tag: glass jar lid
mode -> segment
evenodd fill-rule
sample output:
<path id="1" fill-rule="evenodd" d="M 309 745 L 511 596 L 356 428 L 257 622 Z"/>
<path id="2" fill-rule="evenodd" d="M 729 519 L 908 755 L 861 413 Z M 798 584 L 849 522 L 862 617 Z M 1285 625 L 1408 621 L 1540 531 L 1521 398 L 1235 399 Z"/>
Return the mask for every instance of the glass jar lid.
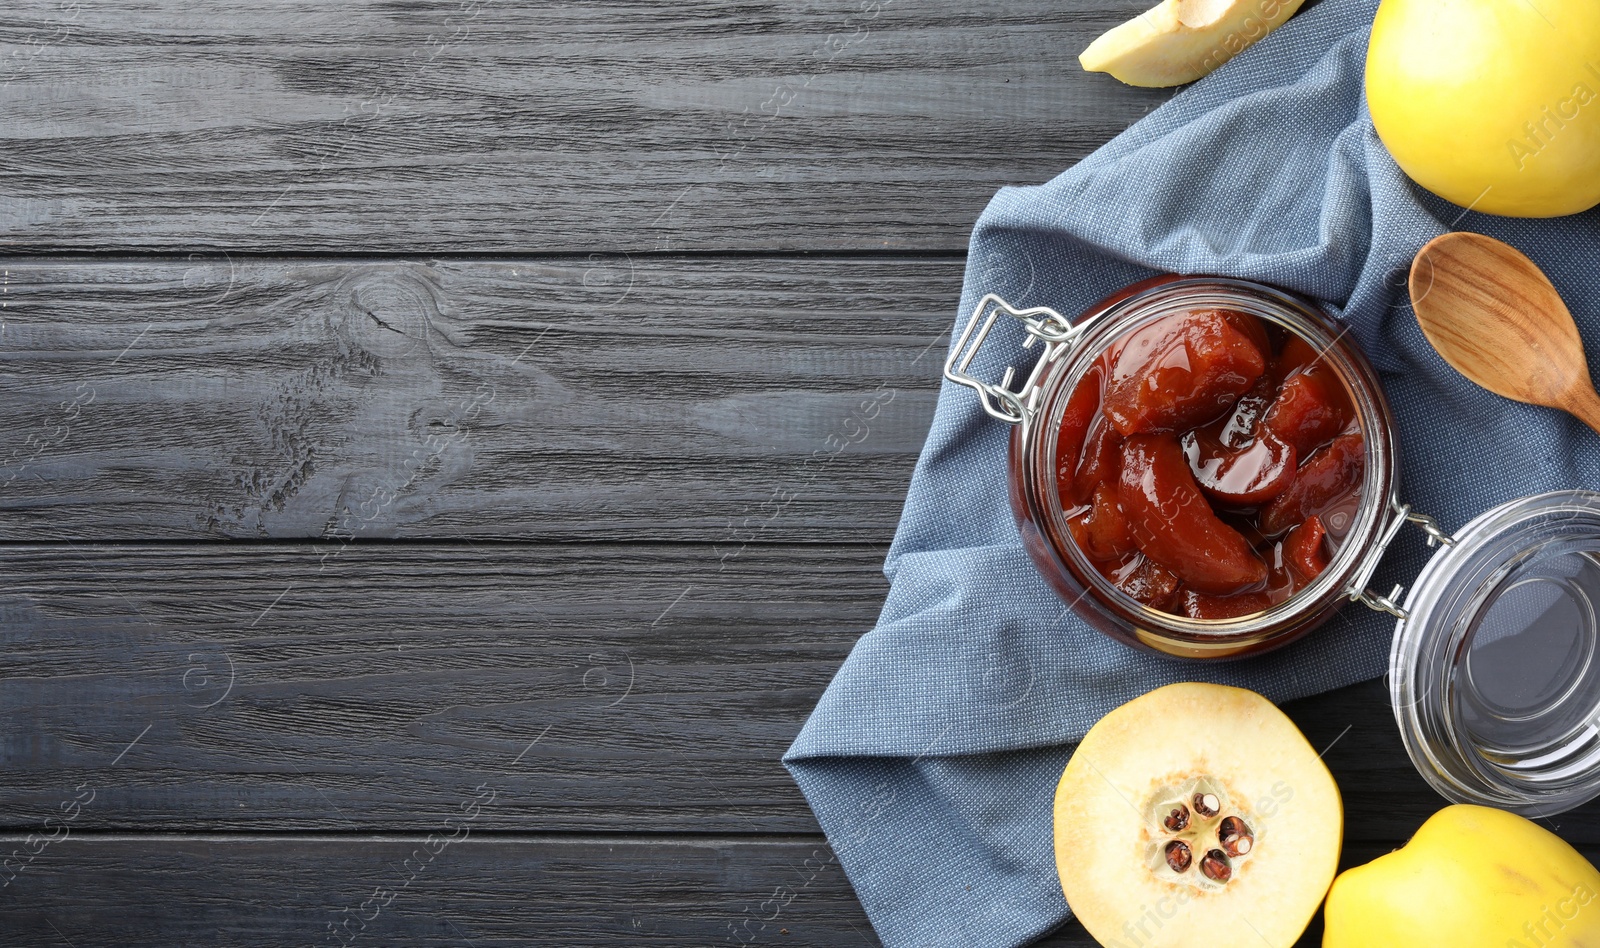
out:
<path id="1" fill-rule="evenodd" d="M 1559 813 L 1600 795 L 1600 581 L 1600 492 L 1575 490 L 1548 493 L 1504 503 L 1477 517 L 1430 559 L 1406 598 L 1393 643 L 1390 666 L 1391 699 L 1406 749 L 1423 778 L 1448 799 L 1498 807 L 1531 816 Z"/>

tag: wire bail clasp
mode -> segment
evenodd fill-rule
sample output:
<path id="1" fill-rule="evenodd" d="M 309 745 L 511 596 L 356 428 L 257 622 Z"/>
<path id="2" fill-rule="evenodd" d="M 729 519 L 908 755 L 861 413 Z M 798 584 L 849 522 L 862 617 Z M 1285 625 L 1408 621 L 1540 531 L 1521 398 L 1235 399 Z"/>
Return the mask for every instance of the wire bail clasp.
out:
<path id="1" fill-rule="evenodd" d="M 981 298 L 945 362 L 944 375 L 951 381 L 971 388 L 977 392 L 983 409 L 991 416 L 1011 424 L 1022 424 L 1031 416 L 1044 370 L 1062 353 L 1068 350 L 1083 330 L 1083 325 L 1075 326 L 1053 309 L 1046 307 L 1016 309 L 996 294 L 990 293 Z M 1042 339 L 1047 347 L 1022 387 L 1014 391 L 1011 387 L 1016 374 L 1015 366 L 1008 366 L 999 384 L 985 382 L 968 373 L 970 366 L 994 325 L 1003 313 L 1023 322 L 1027 335 L 1022 347 L 1029 348 Z"/>
<path id="2" fill-rule="evenodd" d="M 1385 612 L 1400 619 L 1408 619 L 1408 612 L 1398 602 L 1405 588 L 1398 584 L 1385 596 L 1377 595 L 1367 588 L 1385 552 L 1401 529 L 1408 523 L 1416 523 L 1426 532 L 1428 547 L 1454 545 L 1454 539 L 1442 530 L 1431 516 L 1413 511 L 1409 505 L 1401 503 L 1397 497 L 1391 497 L 1389 503 L 1392 517 L 1362 567 L 1345 588 L 1345 594 L 1351 601 L 1359 601 L 1374 611 Z"/>

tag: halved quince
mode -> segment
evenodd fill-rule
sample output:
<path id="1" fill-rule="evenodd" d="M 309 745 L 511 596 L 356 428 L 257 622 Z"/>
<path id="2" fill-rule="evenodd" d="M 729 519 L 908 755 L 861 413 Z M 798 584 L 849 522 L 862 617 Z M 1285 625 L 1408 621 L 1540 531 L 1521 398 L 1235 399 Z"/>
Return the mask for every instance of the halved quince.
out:
<path id="1" fill-rule="evenodd" d="M 1057 866 L 1066 901 L 1091 935 L 1105 945 L 1137 945 L 1141 948 L 1212 948 L 1221 945 L 1258 945 L 1264 948 L 1290 948 L 1303 933 L 1335 877 L 1342 835 L 1343 806 L 1333 778 L 1296 726 L 1267 699 L 1249 690 L 1201 683 L 1179 683 L 1157 689 L 1110 712 L 1088 732 L 1067 765 L 1055 795 L 1054 831 Z"/>
<path id="2" fill-rule="evenodd" d="M 1187 83 L 1204 76 L 1283 23 L 1298 9 L 1303 0 L 1164 0 L 1159 5 L 1099 36 L 1080 56 L 1080 63 L 1086 71 L 1105 72 L 1133 86 L 1164 87 Z"/>

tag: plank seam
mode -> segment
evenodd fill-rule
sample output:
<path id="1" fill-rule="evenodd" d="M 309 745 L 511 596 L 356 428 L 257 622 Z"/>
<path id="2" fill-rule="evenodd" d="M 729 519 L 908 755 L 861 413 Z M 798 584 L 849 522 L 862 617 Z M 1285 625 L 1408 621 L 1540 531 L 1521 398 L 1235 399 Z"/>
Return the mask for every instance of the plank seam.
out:
<path id="1" fill-rule="evenodd" d="M 961 262 L 966 258 L 966 248 L 932 249 L 827 249 L 782 251 L 764 250 L 630 250 L 611 248 L 575 248 L 570 250 L 542 251 L 508 249 L 489 251 L 441 251 L 255 250 L 209 247 L 190 249 L 119 247 L 104 251 L 0 243 L 0 263 L 26 263 L 57 262 L 68 264 L 125 262 L 194 264 L 209 262 L 339 261 L 352 263 L 438 260 L 452 262 L 585 261 L 596 256 L 655 261 L 774 260 L 836 260 Z"/>

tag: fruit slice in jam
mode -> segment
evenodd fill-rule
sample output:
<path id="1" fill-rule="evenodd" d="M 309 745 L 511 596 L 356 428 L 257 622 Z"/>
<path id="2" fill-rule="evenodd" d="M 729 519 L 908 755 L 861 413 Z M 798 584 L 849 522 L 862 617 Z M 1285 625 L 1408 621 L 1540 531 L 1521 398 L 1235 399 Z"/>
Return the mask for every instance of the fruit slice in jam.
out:
<path id="1" fill-rule="evenodd" d="M 1280 384 L 1295 371 L 1318 362 L 1321 354 L 1305 340 L 1298 336 L 1291 334 L 1286 338 L 1274 364 L 1272 374 L 1275 384 Z"/>
<path id="2" fill-rule="evenodd" d="M 1214 420 L 1228 410 L 1265 372 L 1265 358 L 1252 340 L 1233 325 L 1220 311 L 1204 310 L 1171 315 L 1139 329 L 1123 345 L 1108 380 L 1102 410 L 1124 436 L 1142 433 L 1180 431 Z"/>
<path id="3" fill-rule="evenodd" d="M 1356 489 L 1362 479 L 1365 459 L 1365 443 L 1361 433 L 1353 432 L 1340 436 L 1316 452 L 1301 465 L 1292 484 L 1261 511 L 1260 527 L 1266 535 L 1275 536 L 1303 522 L 1312 515 L 1320 512 Z"/>
<path id="4" fill-rule="evenodd" d="M 1266 328 L 1260 320 L 1248 314 L 1227 310 L 1212 310 L 1215 314 L 1219 315 L 1249 340 L 1265 360 L 1272 355 L 1273 349 Z"/>
<path id="5" fill-rule="evenodd" d="M 1325 571 L 1358 501 L 1365 446 L 1351 399 L 1331 361 L 1302 338 L 1240 312 L 1205 309 L 1171 315 L 1114 341 L 1087 372 L 1065 406 L 1058 443 L 1057 480 L 1073 541 L 1112 586 L 1149 607 L 1200 619 L 1229 619 L 1260 612 L 1286 600 Z"/>
<path id="6" fill-rule="evenodd" d="M 1143 555 L 1137 553 L 1118 565 L 1102 568 L 1102 572 L 1115 587 L 1137 601 L 1154 609 L 1167 610 L 1180 584 L 1176 576 L 1153 562 Z"/>
<path id="7" fill-rule="evenodd" d="M 1302 578 L 1308 581 L 1317 577 L 1328 565 L 1330 559 L 1324 547 L 1327 531 L 1318 516 L 1313 515 L 1300 525 L 1291 530 L 1284 542 L 1283 555 L 1288 566 Z"/>
<path id="8" fill-rule="evenodd" d="M 1235 403 L 1232 412 L 1222 419 L 1197 430 L 1203 433 L 1210 433 L 1222 446 L 1233 449 L 1245 448 L 1256 437 L 1259 423 L 1275 399 L 1277 391 L 1276 384 L 1270 376 L 1264 375 Z"/>
<path id="9" fill-rule="evenodd" d="M 1091 367 L 1072 394 L 1065 408 L 1058 437 L 1057 454 L 1058 481 L 1070 481 L 1075 475 L 1087 432 L 1090 425 L 1099 412 L 1100 388 L 1103 372 L 1100 365 Z"/>
<path id="10" fill-rule="evenodd" d="M 1275 603 L 1267 592 L 1246 593 L 1232 596 L 1213 596 L 1185 588 L 1178 599 L 1181 613 L 1194 619 L 1228 619 L 1267 610 Z"/>
<path id="11" fill-rule="evenodd" d="M 1118 494 L 1135 543 L 1146 556 L 1178 576 L 1188 586 L 1202 592 L 1226 596 L 1262 584 L 1266 578 L 1266 567 L 1242 535 L 1219 519 L 1197 485 L 1176 439 L 1171 434 L 1136 435 L 1125 440 Z"/>
<path id="12" fill-rule="evenodd" d="M 1122 511 L 1114 484 L 1102 482 L 1094 487 L 1090 504 L 1084 512 L 1070 521 L 1074 538 L 1089 557 L 1099 562 L 1118 562 L 1137 551 L 1127 520 Z"/>
<path id="13" fill-rule="evenodd" d="M 1229 450 L 1201 429 L 1185 434 L 1182 444 L 1186 458 L 1199 487 L 1207 494 L 1225 504 L 1236 506 L 1255 506 L 1273 499 L 1287 488 L 1296 475 L 1295 449 L 1266 431 L 1242 449 Z"/>
<path id="14" fill-rule="evenodd" d="M 1120 470 L 1123 437 L 1103 414 L 1091 424 L 1084 445 L 1082 459 L 1073 482 L 1074 495 L 1079 503 L 1086 502 L 1092 497 L 1096 485 L 1108 482 L 1113 484 L 1117 482 Z"/>
<path id="15" fill-rule="evenodd" d="M 1343 431 L 1349 423 L 1352 411 L 1342 385 L 1332 375 L 1332 370 L 1321 362 L 1294 372 L 1285 379 L 1275 400 L 1261 421 L 1261 429 L 1293 447 L 1302 458 Z"/>

